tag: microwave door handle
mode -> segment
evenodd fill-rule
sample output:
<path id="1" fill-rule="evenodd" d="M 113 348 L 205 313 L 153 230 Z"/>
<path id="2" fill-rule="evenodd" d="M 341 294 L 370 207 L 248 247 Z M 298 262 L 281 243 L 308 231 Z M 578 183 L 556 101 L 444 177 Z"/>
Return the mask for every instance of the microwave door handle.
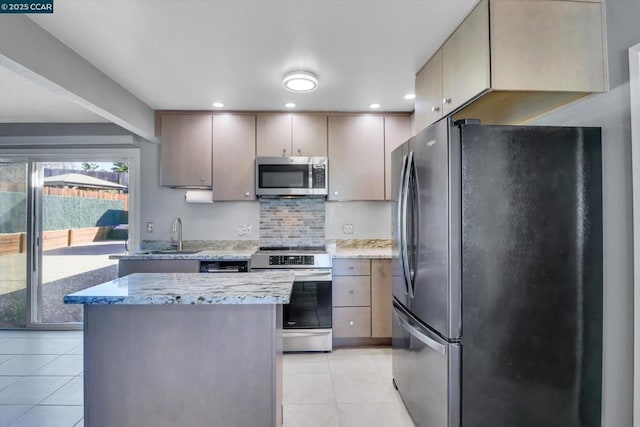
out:
<path id="1" fill-rule="evenodd" d="M 402 206 L 404 182 L 405 180 L 407 160 L 408 155 L 403 155 L 398 195 L 397 222 L 397 233 L 399 253 L 398 256 L 400 263 L 400 267 L 404 275 L 405 267 L 404 265 L 405 261 L 403 257 L 403 226 L 404 218 Z M 405 287 L 405 294 L 408 295 L 408 286 L 406 280 L 406 276 L 404 276 Z"/>

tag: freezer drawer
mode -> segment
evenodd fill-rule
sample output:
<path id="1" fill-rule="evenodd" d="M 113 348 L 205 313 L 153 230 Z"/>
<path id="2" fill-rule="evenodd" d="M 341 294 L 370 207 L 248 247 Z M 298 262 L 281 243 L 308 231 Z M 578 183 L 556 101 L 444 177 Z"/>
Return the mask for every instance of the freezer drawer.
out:
<path id="1" fill-rule="evenodd" d="M 460 372 L 461 368 L 460 361 L 461 344 L 447 342 L 422 326 L 394 301 L 392 350 L 393 376 L 397 388 L 408 411 L 417 427 L 458 427 L 460 423 Z"/>

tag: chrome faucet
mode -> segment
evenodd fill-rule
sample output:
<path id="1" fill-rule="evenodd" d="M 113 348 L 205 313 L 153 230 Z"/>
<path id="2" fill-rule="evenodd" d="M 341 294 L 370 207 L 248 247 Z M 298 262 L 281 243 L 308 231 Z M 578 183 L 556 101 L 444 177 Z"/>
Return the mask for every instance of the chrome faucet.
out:
<path id="1" fill-rule="evenodd" d="M 183 250 L 182 226 L 182 221 L 180 217 L 177 217 L 174 221 L 172 226 L 171 245 L 171 249 L 176 249 L 180 251 Z M 176 238 L 173 237 L 178 237 Z"/>

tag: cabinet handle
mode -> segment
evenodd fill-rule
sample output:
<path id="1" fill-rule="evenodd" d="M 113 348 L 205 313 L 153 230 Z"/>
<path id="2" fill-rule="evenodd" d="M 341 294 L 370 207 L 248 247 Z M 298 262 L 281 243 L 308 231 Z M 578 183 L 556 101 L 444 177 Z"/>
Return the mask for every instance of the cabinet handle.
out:
<path id="1" fill-rule="evenodd" d="M 436 106 L 432 106 L 431 110 L 433 113 L 438 112 L 440 111 L 440 107 Z"/>
<path id="2" fill-rule="evenodd" d="M 350 270 L 354 270 L 354 266 L 353 265 L 349 265 L 348 268 Z"/>
<path id="3" fill-rule="evenodd" d="M 354 321 L 349 321 L 349 326 L 354 326 L 355 322 L 354 324 Z"/>
<path id="4" fill-rule="evenodd" d="M 200 182 L 204 182 L 205 180 L 205 178 L 203 177 L 201 177 L 199 178 Z"/>
<path id="5" fill-rule="evenodd" d="M 352 289 L 350 289 L 349 292 L 349 294 L 354 294 L 354 290 Z"/>
<path id="6" fill-rule="evenodd" d="M 245 197 L 249 197 L 250 196 L 250 192 L 245 192 Z"/>
<path id="7" fill-rule="evenodd" d="M 283 148 L 282 151 L 282 156 L 286 156 L 286 148 Z"/>
<path id="8" fill-rule="evenodd" d="M 298 147 L 297 150 L 298 155 L 301 155 L 302 154 L 301 150 L 302 149 Z"/>
<path id="9" fill-rule="evenodd" d="M 450 99 L 452 98 L 443 98 L 443 104 L 450 104 L 452 100 Z"/>

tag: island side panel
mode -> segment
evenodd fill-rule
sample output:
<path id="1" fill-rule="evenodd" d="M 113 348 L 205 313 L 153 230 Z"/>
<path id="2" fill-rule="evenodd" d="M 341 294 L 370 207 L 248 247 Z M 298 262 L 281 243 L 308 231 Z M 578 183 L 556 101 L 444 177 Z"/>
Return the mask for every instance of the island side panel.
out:
<path id="1" fill-rule="evenodd" d="M 85 349 L 85 425 L 91 427 L 152 425 L 157 427 L 183 425 L 194 426 L 280 426 L 282 422 L 281 402 L 282 383 L 281 305 L 85 305 L 84 343 Z"/>

